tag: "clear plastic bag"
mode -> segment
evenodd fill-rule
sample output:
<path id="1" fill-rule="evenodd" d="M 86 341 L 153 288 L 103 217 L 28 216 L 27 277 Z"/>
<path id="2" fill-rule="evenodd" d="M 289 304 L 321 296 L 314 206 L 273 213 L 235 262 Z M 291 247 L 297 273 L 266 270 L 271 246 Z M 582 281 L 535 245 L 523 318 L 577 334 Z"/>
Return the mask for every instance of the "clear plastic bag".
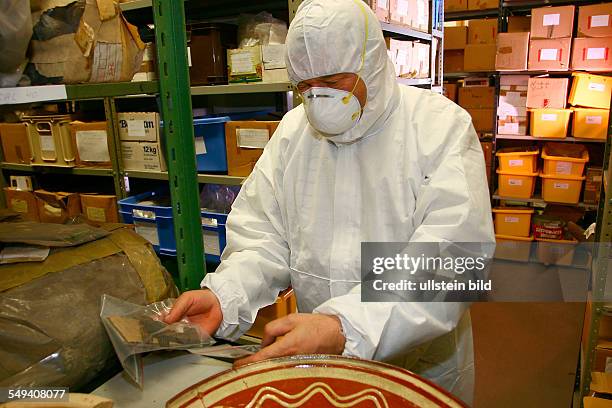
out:
<path id="1" fill-rule="evenodd" d="M 144 383 L 142 362 L 140 354 L 160 350 L 182 350 L 205 347 L 211 345 L 215 342 L 211 336 L 186 318 L 174 324 L 166 324 L 163 320 L 172 308 L 175 299 L 169 299 L 143 306 L 127 302 L 108 295 L 103 295 L 100 317 L 117 355 L 124 369 L 131 379 L 142 388 Z"/>
<path id="2" fill-rule="evenodd" d="M 0 2 L 0 49 L 2 49 L 2 53 L 0 53 L 0 80 L 1 86 L 15 86 L 21 77 L 22 65 L 26 59 L 26 53 L 30 39 L 32 35 L 32 22 L 29 2 L 21 0 L 7 0 Z"/>
<path id="3" fill-rule="evenodd" d="M 239 48 L 261 45 L 284 44 L 288 31 L 286 22 L 275 18 L 270 13 L 262 12 L 256 15 L 250 15 L 244 14 L 239 16 L 239 26 L 238 30 Z"/>

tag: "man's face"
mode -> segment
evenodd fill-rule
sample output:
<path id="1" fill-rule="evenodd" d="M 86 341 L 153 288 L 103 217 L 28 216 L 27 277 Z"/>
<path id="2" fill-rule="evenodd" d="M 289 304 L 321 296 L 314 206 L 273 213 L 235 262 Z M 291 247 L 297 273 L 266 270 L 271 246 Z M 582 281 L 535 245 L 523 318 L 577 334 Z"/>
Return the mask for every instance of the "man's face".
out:
<path id="1" fill-rule="evenodd" d="M 359 101 L 362 109 L 364 108 L 367 100 L 367 87 L 361 78 L 357 74 L 351 73 L 341 73 L 337 74 L 315 78 L 299 82 L 297 86 L 298 91 L 302 94 L 312 87 L 317 87 L 332 88 L 349 92 L 353 91 L 353 93 Z M 357 86 L 354 85 L 358 79 Z"/>

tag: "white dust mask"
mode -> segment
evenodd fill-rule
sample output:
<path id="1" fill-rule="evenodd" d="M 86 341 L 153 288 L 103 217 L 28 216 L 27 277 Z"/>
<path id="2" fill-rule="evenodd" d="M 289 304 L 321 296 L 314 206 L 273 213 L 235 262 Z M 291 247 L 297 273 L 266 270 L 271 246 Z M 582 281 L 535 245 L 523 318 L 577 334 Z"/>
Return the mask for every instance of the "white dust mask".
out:
<path id="1" fill-rule="evenodd" d="M 309 122 L 313 127 L 324 135 L 336 135 L 344 133 L 351 129 L 358 123 L 361 116 L 361 106 L 359 101 L 353 93 L 347 91 L 324 87 L 313 87 L 302 93 L 306 114 Z"/>

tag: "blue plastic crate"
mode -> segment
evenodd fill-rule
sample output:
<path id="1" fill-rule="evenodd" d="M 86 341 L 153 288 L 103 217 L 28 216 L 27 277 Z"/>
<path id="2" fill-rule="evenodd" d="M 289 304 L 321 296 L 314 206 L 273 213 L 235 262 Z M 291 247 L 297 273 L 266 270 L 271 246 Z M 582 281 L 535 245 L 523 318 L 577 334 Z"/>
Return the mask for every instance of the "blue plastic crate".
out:
<path id="1" fill-rule="evenodd" d="M 202 138 L 204 150 L 202 147 L 202 141 L 196 141 L 196 159 L 198 172 L 227 172 L 226 138 L 225 137 L 225 123 L 231 120 L 229 116 L 194 119 L 194 134 L 196 139 Z"/>

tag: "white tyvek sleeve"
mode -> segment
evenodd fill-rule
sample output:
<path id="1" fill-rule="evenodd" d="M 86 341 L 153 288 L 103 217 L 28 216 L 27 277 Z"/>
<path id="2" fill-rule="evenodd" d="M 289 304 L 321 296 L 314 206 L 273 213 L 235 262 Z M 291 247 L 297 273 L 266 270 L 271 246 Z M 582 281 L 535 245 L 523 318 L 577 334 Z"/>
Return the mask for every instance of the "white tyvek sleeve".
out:
<path id="1" fill-rule="evenodd" d="M 253 172 L 245 182 L 233 205 L 226 224 L 226 247 L 222 255 L 222 261 L 215 273 L 207 274 L 200 286 L 210 288 L 219 299 L 223 314 L 223 320 L 216 334 L 218 337 L 235 340 L 251 327 L 260 308 L 274 303 L 280 291 L 286 289 L 290 283 L 290 274 L 288 264 L 289 251 L 281 214 L 273 181 L 274 174 L 280 171 L 278 144 L 274 139 L 280 135 L 280 126 L 256 166 Z"/>
<path id="2" fill-rule="evenodd" d="M 494 237 L 483 153 L 476 134 L 465 112 L 450 128 L 463 129 L 453 135 L 451 144 L 435 161 L 440 164 L 427 175 L 429 180 L 422 185 L 418 192 L 414 221 L 418 226 L 411 238 L 410 242 L 494 242 Z M 469 305 L 465 303 L 365 303 L 361 302 L 361 292 L 359 284 L 348 294 L 331 299 L 315 309 L 315 313 L 338 315 L 341 320 L 346 340 L 344 355 L 379 360 L 388 360 L 416 346 L 436 338 L 453 330 Z"/>

